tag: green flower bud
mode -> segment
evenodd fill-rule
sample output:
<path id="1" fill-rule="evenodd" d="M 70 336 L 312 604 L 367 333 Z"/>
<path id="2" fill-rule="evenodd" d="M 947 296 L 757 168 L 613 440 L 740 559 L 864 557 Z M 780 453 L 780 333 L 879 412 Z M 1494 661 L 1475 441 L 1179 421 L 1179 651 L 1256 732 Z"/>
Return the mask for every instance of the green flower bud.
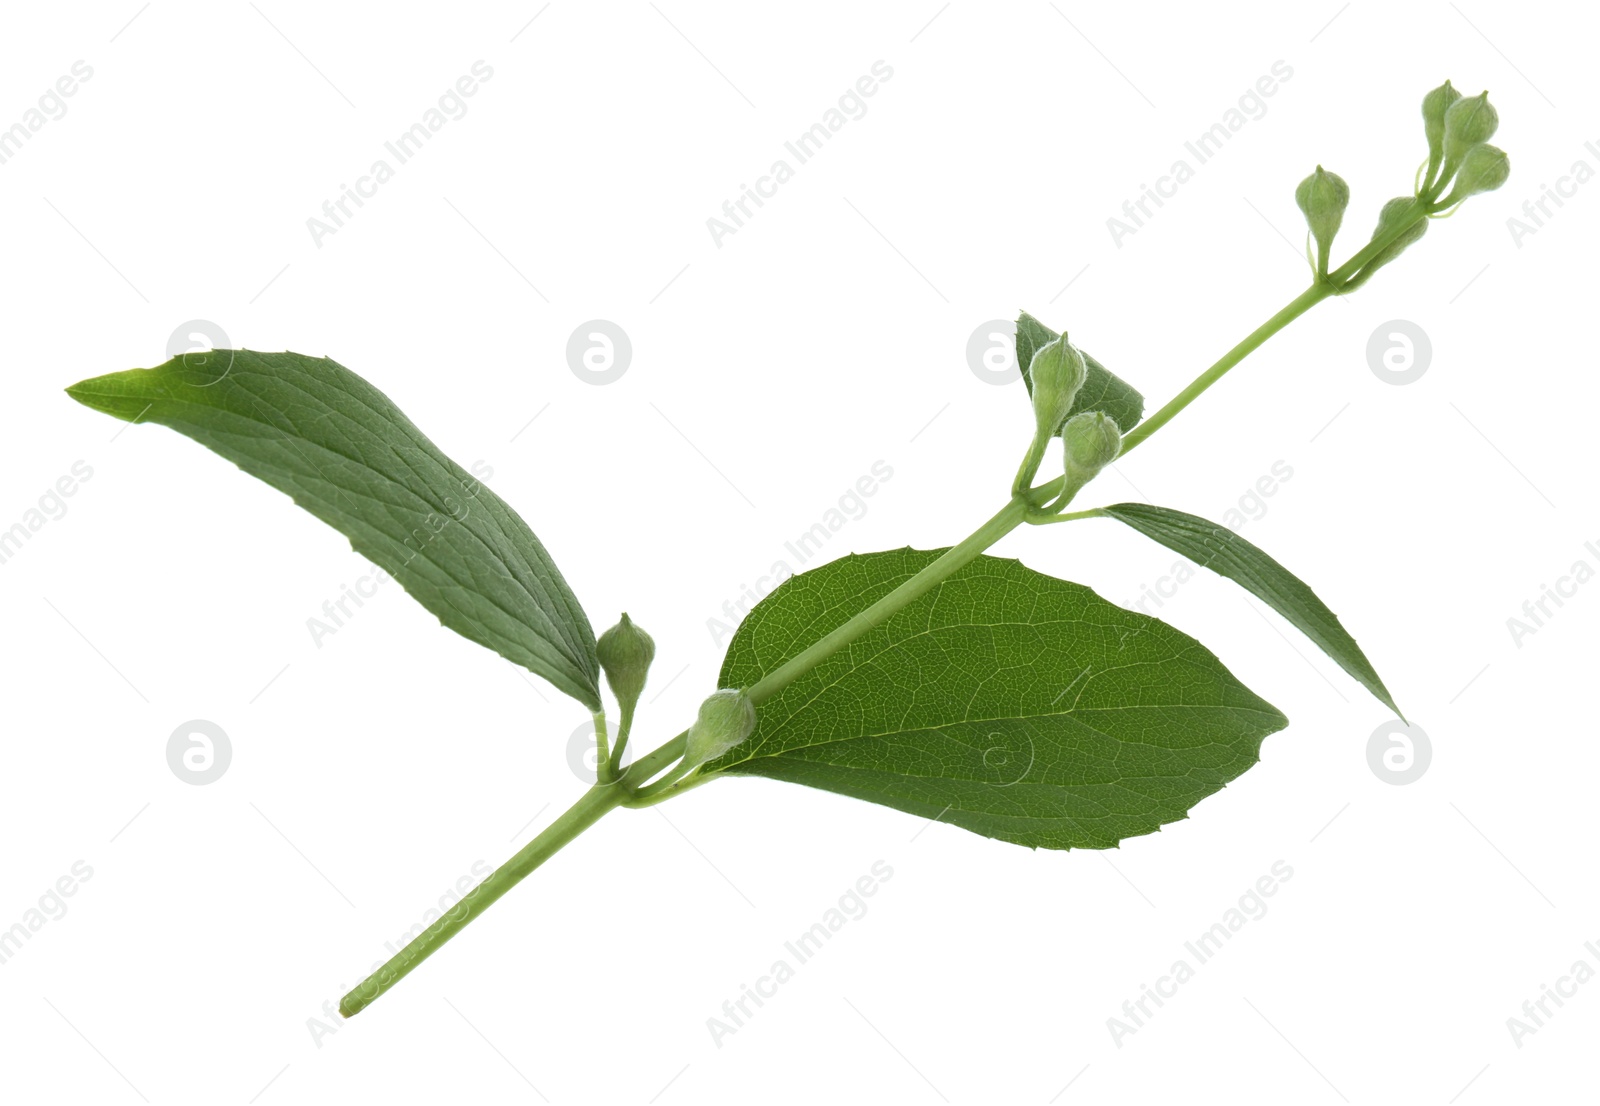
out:
<path id="1" fill-rule="evenodd" d="M 1497 190 L 1509 177 L 1509 158 L 1504 151 L 1488 143 L 1482 143 L 1472 148 L 1466 155 L 1456 176 L 1455 185 L 1447 202 L 1459 201 L 1473 194 Z"/>
<path id="2" fill-rule="evenodd" d="M 597 655 L 611 690 L 624 710 L 631 712 L 645 685 L 648 670 L 654 658 L 655 646 L 652 638 L 632 622 L 625 612 L 619 623 L 601 634 L 597 642 Z"/>
<path id="3" fill-rule="evenodd" d="M 1427 229 L 1428 219 L 1424 217 L 1415 222 L 1394 241 L 1375 256 L 1343 287 L 1345 291 L 1353 290 L 1368 280 L 1378 269 L 1392 261 L 1411 244 L 1421 238 Z M 1374 241 L 1411 216 L 1418 201 L 1414 196 L 1402 196 L 1390 200 L 1381 209 L 1378 224 L 1373 234 Z"/>
<path id="4" fill-rule="evenodd" d="M 1443 142 L 1445 131 L 1445 117 L 1449 108 L 1462 97 L 1447 79 L 1442 85 L 1426 94 L 1422 103 L 1422 111 L 1429 150 L 1429 158 L 1424 185 L 1431 186 L 1435 175 L 1443 160 Z"/>
<path id="5" fill-rule="evenodd" d="M 1066 334 L 1042 346 L 1034 353 L 1028 371 L 1037 423 L 1041 431 L 1052 435 L 1058 432 L 1087 376 L 1087 365 L 1082 353 L 1069 343 Z"/>
<path id="6" fill-rule="evenodd" d="M 746 740 L 753 731 L 756 723 L 755 706 L 742 690 L 720 689 L 705 699 L 700 706 L 697 718 L 688 731 L 683 764 L 693 767 L 715 759 Z"/>
<path id="7" fill-rule="evenodd" d="M 1318 248 L 1317 272 L 1319 276 L 1326 275 L 1331 244 L 1340 227 L 1349 199 L 1349 187 L 1343 179 L 1318 165 L 1313 174 L 1304 179 L 1296 189 L 1295 198 L 1307 221 Z"/>
<path id="8" fill-rule="evenodd" d="M 1386 203 L 1380 211 L 1379 221 L 1373 233 L 1373 239 L 1376 239 L 1408 217 L 1415 205 L 1415 198 L 1410 196 L 1400 196 L 1392 199 Z M 1402 249 L 1413 243 L 1425 233 L 1428 224 L 1426 218 L 1413 223 L 1390 247 Z"/>
<path id="9" fill-rule="evenodd" d="M 1498 128 L 1498 113 L 1488 100 L 1488 93 L 1484 92 L 1475 97 L 1465 97 L 1456 101 L 1447 109 L 1444 119 L 1443 153 L 1446 179 L 1455 168 L 1459 167 L 1468 151 L 1473 147 L 1490 139 Z"/>
<path id="10" fill-rule="evenodd" d="M 1061 435 L 1064 445 L 1066 471 L 1069 481 L 1081 486 L 1118 457 L 1121 446 L 1121 433 L 1117 422 L 1100 411 L 1080 413 L 1067 420 L 1062 428 Z"/>

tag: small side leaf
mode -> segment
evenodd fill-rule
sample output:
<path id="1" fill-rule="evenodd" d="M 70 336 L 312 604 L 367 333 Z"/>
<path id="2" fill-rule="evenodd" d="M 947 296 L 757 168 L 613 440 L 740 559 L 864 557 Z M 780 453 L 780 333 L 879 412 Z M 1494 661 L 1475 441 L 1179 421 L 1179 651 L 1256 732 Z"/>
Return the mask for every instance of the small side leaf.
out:
<path id="1" fill-rule="evenodd" d="M 1284 716 L 1245 687 L 1200 643 L 1159 620 L 1113 605 L 1083 586 L 1049 577 L 1009 560 L 982 556 L 760 705 L 753 736 L 707 767 L 794 782 L 881 804 L 1032 848 L 1106 848 L 1174 821 L 1257 762 L 1262 738 L 1286 725 Z M 942 552 L 904 549 L 841 559 L 787 580 L 752 609 L 731 640 L 720 678 L 722 687 L 745 688 L 933 562 Z"/>
<path id="2" fill-rule="evenodd" d="M 1121 431 L 1125 434 L 1142 420 L 1144 403 L 1141 393 L 1107 369 L 1081 348 L 1088 368 L 1087 379 L 1077 395 L 1068 416 L 1085 411 L 1101 411 L 1116 421 Z M 1032 392 L 1032 382 L 1027 371 L 1035 351 L 1060 335 L 1023 311 L 1016 323 L 1016 350 L 1017 362 L 1030 396 Z"/>
<path id="3" fill-rule="evenodd" d="M 1332 611 L 1304 583 L 1266 553 L 1227 528 L 1190 514 L 1152 505 L 1126 503 L 1100 508 L 1101 512 L 1124 523 L 1170 549 L 1239 584 L 1292 623 L 1352 677 L 1403 719 L 1401 712 L 1363 652 Z"/>
<path id="4" fill-rule="evenodd" d="M 278 490 L 349 538 L 354 549 L 386 571 L 447 627 L 543 677 L 593 710 L 600 707 L 595 639 L 584 612 L 540 542 L 514 510 L 447 457 L 378 389 L 330 359 L 242 350 L 185 354 L 155 368 L 112 373 L 70 386 L 66 392 L 82 404 L 129 422 L 157 422 L 192 438 Z"/>

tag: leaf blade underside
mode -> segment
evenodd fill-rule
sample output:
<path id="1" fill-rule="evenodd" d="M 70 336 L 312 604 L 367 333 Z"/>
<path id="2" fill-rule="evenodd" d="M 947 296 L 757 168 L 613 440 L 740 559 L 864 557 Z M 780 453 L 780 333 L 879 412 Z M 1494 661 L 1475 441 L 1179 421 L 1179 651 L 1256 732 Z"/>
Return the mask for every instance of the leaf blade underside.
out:
<path id="1" fill-rule="evenodd" d="M 243 350 L 183 354 L 155 368 L 129 370 L 86 380 L 66 389 L 79 403 L 130 422 L 157 422 L 190 437 L 281 492 L 350 539 L 352 548 L 391 575 L 445 626 L 529 669 L 594 710 L 600 702 L 594 635 L 585 613 L 541 543 L 515 511 L 443 453 L 377 388 L 331 359 Z"/>
<path id="2" fill-rule="evenodd" d="M 755 734 L 707 769 L 786 780 L 874 802 L 1030 847 L 1105 848 L 1173 821 L 1257 762 L 1261 740 L 1288 723 L 1282 714 L 1244 687 L 1199 643 L 1158 620 L 1109 604 L 1087 588 L 1032 571 L 1016 562 L 983 556 L 760 705 Z M 936 559 L 942 551 L 903 550 L 847 557 L 789 579 L 753 609 L 730 642 L 721 677 L 722 687 L 745 687 Z"/>

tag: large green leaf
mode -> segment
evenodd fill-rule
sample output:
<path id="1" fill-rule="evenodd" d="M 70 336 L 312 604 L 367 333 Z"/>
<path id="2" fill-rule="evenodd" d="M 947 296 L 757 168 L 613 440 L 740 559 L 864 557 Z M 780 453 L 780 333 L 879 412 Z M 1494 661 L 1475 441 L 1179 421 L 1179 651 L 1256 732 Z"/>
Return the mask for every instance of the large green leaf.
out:
<path id="1" fill-rule="evenodd" d="M 127 421 L 161 423 L 199 442 L 280 491 L 349 538 L 353 548 L 390 574 L 446 626 L 544 677 L 594 710 L 600 705 L 594 635 L 586 616 L 544 548 L 515 510 L 439 451 L 376 387 L 331 360 L 288 353 L 220 350 L 183 355 L 153 369 L 123 371 L 87 380 L 66 389 L 74 400 Z"/>
<path id="2" fill-rule="evenodd" d="M 1199 643 L 1159 620 L 1115 606 L 1084 587 L 1035 572 L 1014 561 L 982 556 L 760 705 L 752 738 L 711 764 L 713 769 L 785 780 L 845 794 L 1034 848 L 1105 848 L 1173 821 L 1256 763 L 1262 738 L 1287 724 L 1283 715 L 1243 686 Z M 935 560 L 941 552 L 904 550 L 846 557 L 788 580 L 754 608 L 731 640 L 720 679 L 724 687 L 746 687 Z"/>
<path id="3" fill-rule="evenodd" d="M 1124 523 L 1161 544 L 1239 584 L 1273 608 L 1308 637 L 1334 661 L 1399 716 L 1400 710 L 1365 655 L 1331 610 L 1305 584 L 1273 558 L 1231 530 L 1194 515 L 1152 505 L 1125 503 L 1101 508 L 1101 512 Z"/>
<path id="4" fill-rule="evenodd" d="M 1122 433 L 1127 433 L 1142 419 L 1144 402 L 1141 393 L 1111 372 L 1085 352 L 1088 374 L 1075 399 L 1069 415 L 1087 411 L 1101 411 L 1115 420 Z M 1017 320 L 1015 345 L 1018 366 L 1031 396 L 1032 384 L 1028 371 L 1035 351 L 1060 335 L 1023 311 Z"/>

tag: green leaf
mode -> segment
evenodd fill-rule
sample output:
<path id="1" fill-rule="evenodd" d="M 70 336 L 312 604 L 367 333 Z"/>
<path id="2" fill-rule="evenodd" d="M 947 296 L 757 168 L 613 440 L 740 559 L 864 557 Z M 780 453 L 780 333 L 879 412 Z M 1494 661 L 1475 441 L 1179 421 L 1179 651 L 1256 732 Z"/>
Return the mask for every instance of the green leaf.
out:
<path id="1" fill-rule="evenodd" d="M 1106 848 L 1174 821 L 1257 762 L 1262 738 L 1287 724 L 1283 715 L 1244 687 L 1198 642 L 1156 619 L 1115 606 L 1084 587 L 1035 572 L 1011 560 L 982 556 L 760 705 L 755 733 L 709 768 L 800 783 L 881 804 L 1032 848 Z M 752 610 L 732 639 L 719 681 L 723 687 L 745 688 L 934 561 L 942 552 L 905 549 L 845 558 L 789 579 Z"/>
<path id="2" fill-rule="evenodd" d="M 1404 717 L 1363 652 L 1332 611 L 1305 584 L 1266 553 L 1227 528 L 1193 515 L 1157 506 L 1123 503 L 1099 509 L 1103 512 L 1191 560 L 1241 585 L 1297 627 L 1337 664 L 1398 715 Z"/>
<path id="3" fill-rule="evenodd" d="M 447 627 L 542 676 L 593 710 L 600 707 L 595 640 L 588 619 L 542 545 L 514 510 L 442 453 L 376 387 L 331 360 L 295 354 L 221 350 L 187 354 L 152 369 L 128 370 L 83 381 L 66 390 L 78 402 L 126 421 L 160 423 L 194 439 L 280 491 L 349 538 L 353 548 L 395 578 Z"/>
<path id="4" fill-rule="evenodd" d="M 1088 370 L 1086 381 L 1077 394 L 1069 416 L 1085 411 L 1102 411 L 1117 422 L 1119 429 L 1125 434 L 1142 420 L 1144 403 L 1142 395 L 1133 387 L 1112 373 L 1082 349 Z M 1037 349 L 1059 336 L 1058 332 L 1051 330 L 1026 312 L 1021 312 L 1016 323 L 1016 360 L 1031 397 L 1032 383 L 1027 370 Z"/>

